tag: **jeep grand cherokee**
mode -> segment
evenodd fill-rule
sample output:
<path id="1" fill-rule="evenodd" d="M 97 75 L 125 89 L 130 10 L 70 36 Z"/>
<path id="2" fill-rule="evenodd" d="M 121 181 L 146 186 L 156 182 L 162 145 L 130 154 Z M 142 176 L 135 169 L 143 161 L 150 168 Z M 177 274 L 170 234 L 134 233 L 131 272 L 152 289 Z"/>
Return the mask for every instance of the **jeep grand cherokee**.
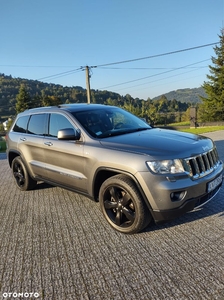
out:
<path id="1" fill-rule="evenodd" d="M 117 107 L 93 104 L 74 104 L 55 107 L 47 107 L 31 109 L 19 114 L 8 133 L 7 140 L 7 152 L 8 160 L 15 182 L 19 189 L 24 191 L 35 187 L 38 181 L 42 181 L 81 193 L 100 202 L 100 206 L 106 219 L 113 228 L 123 233 L 135 233 L 146 227 L 152 220 L 158 222 L 174 218 L 206 203 L 216 195 L 222 185 L 223 175 L 223 164 L 220 160 L 215 145 L 211 139 L 201 136 L 158 128 L 153 128 L 142 120 L 124 110 Z"/>

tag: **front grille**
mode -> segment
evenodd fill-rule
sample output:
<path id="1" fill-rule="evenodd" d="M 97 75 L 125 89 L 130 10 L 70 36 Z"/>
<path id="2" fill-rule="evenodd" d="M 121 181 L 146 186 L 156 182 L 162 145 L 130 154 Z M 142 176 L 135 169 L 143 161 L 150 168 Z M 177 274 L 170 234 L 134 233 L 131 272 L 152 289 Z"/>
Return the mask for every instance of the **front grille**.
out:
<path id="1" fill-rule="evenodd" d="M 219 159 L 218 154 L 216 148 L 213 148 L 213 149 L 209 151 L 199 155 L 185 159 L 184 160 L 184 167 L 186 172 L 188 172 L 192 179 L 197 179 L 207 175 L 208 174 L 218 167 L 219 163 Z"/>

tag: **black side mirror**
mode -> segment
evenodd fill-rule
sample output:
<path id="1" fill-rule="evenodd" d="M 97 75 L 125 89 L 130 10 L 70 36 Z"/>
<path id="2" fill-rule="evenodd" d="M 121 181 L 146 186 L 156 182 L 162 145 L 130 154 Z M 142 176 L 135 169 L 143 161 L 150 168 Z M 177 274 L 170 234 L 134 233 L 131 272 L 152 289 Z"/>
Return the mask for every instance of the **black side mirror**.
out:
<path id="1" fill-rule="evenodd" d="M 71 128 L 64 128 L 66 129 L 62 129 L 58 131 L 57 139 L 58 138 L 60 140 L 79 140 L 81 136 L 81 134 L 79 130 Z"/>

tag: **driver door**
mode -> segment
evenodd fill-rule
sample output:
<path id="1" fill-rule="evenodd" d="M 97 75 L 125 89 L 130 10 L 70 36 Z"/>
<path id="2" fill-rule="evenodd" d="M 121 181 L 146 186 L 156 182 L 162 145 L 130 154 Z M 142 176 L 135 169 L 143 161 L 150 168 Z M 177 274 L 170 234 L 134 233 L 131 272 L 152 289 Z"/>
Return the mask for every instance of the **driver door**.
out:
<path id="1" fill-rule="evenodd" d="M 45 137 L 44 145 L 45 159 L 45 163 L 47 174 L 49 180 L 61 185 L 85 192 L 86 190 L 86 178 L 84 175 L 84 166 L 85 164 L 83 156 L 83 149 L 84 147 L 83 142 L 71 140 L 57 140 L 57 134 L 59 130 L 67 128 L 75 128 L 74 124 L 65 116 L 61 114 L 57 113 L 52 113 L 49 117 L 49 129 L 48 136 Z"/>

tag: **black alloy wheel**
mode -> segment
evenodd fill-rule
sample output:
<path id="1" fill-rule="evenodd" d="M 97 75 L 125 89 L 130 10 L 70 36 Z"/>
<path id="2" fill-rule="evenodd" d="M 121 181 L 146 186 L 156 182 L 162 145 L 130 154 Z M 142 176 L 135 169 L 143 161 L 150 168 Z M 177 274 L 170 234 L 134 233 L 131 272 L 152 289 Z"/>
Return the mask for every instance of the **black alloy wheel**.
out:
<path id="1" fill-rule="evenodd" d="M 136 186 L 132 180 L 126 176 L 122 175 L 116 175 L 106 180 L 102 185 L 100 190 L 99 199 L 101 208 L 104 215 L 107 220 L 112 227 L 117 230 L 123 233 L 128 233 L 130 234 L 138 232 L 145 228 L 151 220 L 151 216 Z"/>
<path id="2" fill-rule="evenodd" d="M 37 182 L 31 178 L 27 171 L 25 166 L 20 156 L 17 157 L 16 156 L 12 162 L 12 170 L 15 181 L 18 188 L 23 191 L 29 190 L 35 187 L 35 186 Z"/>

